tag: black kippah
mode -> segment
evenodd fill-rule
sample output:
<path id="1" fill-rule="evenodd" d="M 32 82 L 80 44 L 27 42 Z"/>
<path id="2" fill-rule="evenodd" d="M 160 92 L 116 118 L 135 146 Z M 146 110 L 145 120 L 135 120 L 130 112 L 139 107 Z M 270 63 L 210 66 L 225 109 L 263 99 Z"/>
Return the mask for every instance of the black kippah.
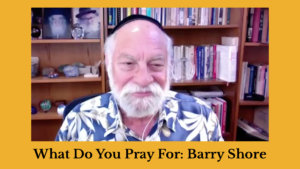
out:
<path id="1" fill-rule="evenodd" d="M 136 20 L 143 20 L 148 21 L 154 24 L 164 32 L 164 30 L 161 24 L 156 20 L 150 17 L 143 15 L 131 15 L 125 18 L 115 26 L 111 33 L 112 34 L 122 27 L 128 23 L 129 23 Z"/>

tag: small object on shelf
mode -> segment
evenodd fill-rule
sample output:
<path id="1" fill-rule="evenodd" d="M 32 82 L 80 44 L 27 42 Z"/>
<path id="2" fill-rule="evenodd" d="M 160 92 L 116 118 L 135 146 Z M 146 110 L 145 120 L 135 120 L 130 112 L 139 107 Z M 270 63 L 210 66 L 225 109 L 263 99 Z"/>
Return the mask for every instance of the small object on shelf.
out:
<path id="1" fill-rule="evenodd" d="M 91 66 L 87 65 L 89 66 L 81 67 L 79 69 L 79 74 L 82 75 L 86 74 L 91 73 L 91 68 L 92 70 Z"/>
<path id="2" fill-rule="evenodd" d="M 48 75 L 49 78 L 57 78 L 58 77 L 58 73 L 54 72 L 50 72 Z"/>
<path id="3" fill-rule="evenodd" d="M 85 75 L 84 73 L 84 78 L 92 78 L 99 77 L 99 75 L 98 74 L 86 73 Z"/>
<path id="4" fill-rule="evenodd" d="M 67 64 L 62 64 L 64 65 L 60 65 L 58 68 L 58 72 L 60 73 L 64 73 L 63 69 L 65 69 L 63 68 L 69 65 Z"/>
<path id="5" fill-rule="evenodd" d="M 44 112 L 48 112 L 51 108 L 52 107 L 51 102 L 50 100 L 46 99 L 40 103 L 40 107 Z"/>
<path id="6" fill-rule="evenodd" d="M 79 75 L 79 70 L 77 66 L 73 66 L 67 65 L 69 66 L 65 66 L 63 70 L 66 77 L 78 77 Z"/>
<path id="7" fill-rule="evenodd" d="M 64 110 L 66 106 L 67 105 L 61 104 L 57 107 L 57 112 L 59 115 L 63 115 Z"/>
<path id="8" fill-rule="evenodd" d="M 76 62 L 71 65 L 73 66 L 77 66 L 79 68 L 85 67 L 85 65 L 84 64 L 79 62 Z"/>
<path id="9" fill-rule="evenodd" d="M 32 56 L 31 59 L 31 77 L 35 77 L 37 75 L 39 66 L 39 58 L 35 56 Z"/>
<path id="10" fill-rule="evenodd" d="M 51 67 L 47 67 L 42 69 L 42 74 L 44 77 L 48 77 L 48 76 L 50 73 L 55 71 L 55 69 Z"/>
<path id="11" fill-rule="evenodd" d="M 36 114 L 37 112 L 37 111 L 36 107 L 32 106 L 31 107 L 31 114 Z"/>
<path id="12" fill-rule="evenodd" d="M 84 35 L 84 30 L 82 26 L 81 26 L 77 23 L 76 25 L 75 23 L 72 29 L 72 35 L 73 39 L 83 39 Z"/>
<path id="13" fill-rule="evenodd" d="M 39 38 L 41 34 L 41 29 L 37 26 L 32 26 L 31 33 L 32 38 L 35 39 L 39 39 Z"/>

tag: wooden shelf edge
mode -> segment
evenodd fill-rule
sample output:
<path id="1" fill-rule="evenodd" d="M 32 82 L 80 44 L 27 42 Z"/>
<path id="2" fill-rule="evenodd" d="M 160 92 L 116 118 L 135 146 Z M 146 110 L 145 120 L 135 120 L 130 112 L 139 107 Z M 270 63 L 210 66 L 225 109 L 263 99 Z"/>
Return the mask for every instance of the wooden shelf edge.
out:
<path id="1" fill-rule="evenodd" d="M 35 77 L 31 78 L 31 82 L 32 84 L 45 83 L 62 83 L 79 82 L 101 82 L 101 77 L 89 78 L 84 78 L 83 76 L 75 77 L 61 77 L 63 76 L 56 78 L 40 77 L 39 75 L 39 77 Z"/>
<path id="2" fill-rule="evenodd" d="M 269 98 L 267 98 L 263 101 L 252 101 L 248 100 L 250 101 L 246 100 L 240 100 L 239 103 L 240 106 L 268 106 L 269 104 Z"/>
<path id="3" fill-rule="evenodd" d="M 31 43 L 34 44 L 44 44 L 59 43 L 100 43 L 100 39 L 77 39 L 79 40 L 71 39 L 38 39 L 36 40 L 31 40 Z"/>
<path id="4" fill-rule="evenodd" d="M 263 43 L 249 42 L 245 42 L 244 46 L 257 46 L 268 47 L 269 45 L 269 43 Z"/>
<path id="5" fill-rule="evenodd" d="M 54 111 L 50 111 L 48 112 L 39 112 L 36 114 L 32 114 L 31 116 L 31 120 L 60 120 L 64 118 L 56 112 Z"/>
<path id="6" fill-rule="evenodd" d="M 184 81 L 174 82 L 174 80 L 171 84 L 171 86 L 198 86 L 215 85 L 227 85 L 230 83 L 222 80 L 214 79 L 208 79 L 206 80 L 192 80 Z"/>

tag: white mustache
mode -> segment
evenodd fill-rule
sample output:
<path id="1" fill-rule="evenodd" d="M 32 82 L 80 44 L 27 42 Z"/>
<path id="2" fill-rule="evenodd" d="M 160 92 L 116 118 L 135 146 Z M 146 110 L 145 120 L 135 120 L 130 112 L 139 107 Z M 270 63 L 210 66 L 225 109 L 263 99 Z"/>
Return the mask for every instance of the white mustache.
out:
<path id="1" fill-rule="evenodd" d="M 145 87 L 142 87 L 138 85 L 133 83 L 130 83 L 125 86 L 124 87 L 120 94 L 122 96 L 123 96 L 134 93 L 139 92 L 150 92 L 155 96 L 159 95 L 162 90 L 158 84 L 156 83 L 152 83 Z"/>

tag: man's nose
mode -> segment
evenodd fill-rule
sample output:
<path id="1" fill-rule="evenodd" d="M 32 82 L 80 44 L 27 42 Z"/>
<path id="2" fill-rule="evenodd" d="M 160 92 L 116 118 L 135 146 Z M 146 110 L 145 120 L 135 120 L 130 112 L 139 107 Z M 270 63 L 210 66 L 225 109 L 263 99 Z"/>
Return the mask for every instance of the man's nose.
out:
<path id="1" fill-rule="evenodd" d="M 134 82 L 142 87 L 145 87 L 152 83 L 154 79 L 153 78 L 153 77 L 146 64 L 142 64 L 144 65 L 139 65 L 139 67 L 135 75 L 134 76 Z"/>

